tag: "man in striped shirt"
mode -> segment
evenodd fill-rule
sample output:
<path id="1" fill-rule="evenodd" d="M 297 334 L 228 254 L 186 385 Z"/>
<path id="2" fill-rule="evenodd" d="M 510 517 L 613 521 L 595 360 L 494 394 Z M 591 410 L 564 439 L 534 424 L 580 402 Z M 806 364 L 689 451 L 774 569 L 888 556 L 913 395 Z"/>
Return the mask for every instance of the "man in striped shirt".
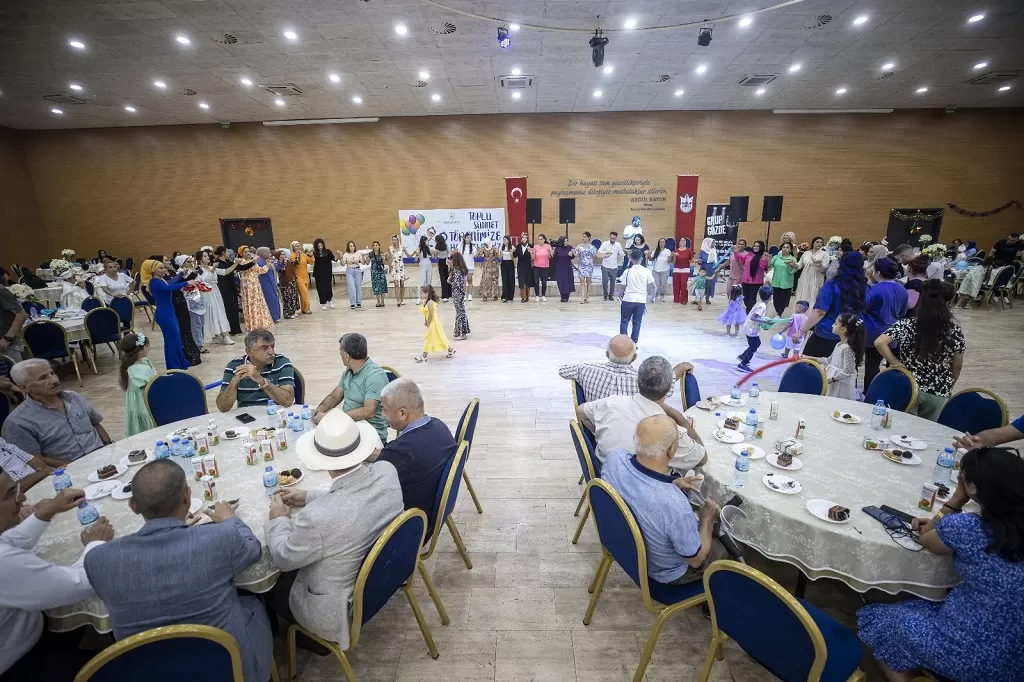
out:
<path id="1" fill-rule="evenodd" d="M 271 400 L 285 407 L 291 406 L 294 402 L 295 383 L 294 372 L 291 361 L 287 357 L 275 353 L 275 338 L 271 332 L 263 328 L 249 331 L 245 338 L 246 355 L 232 360 L 225 367 L 221 389 L 216 401 L 218 409 L 222 412 L 230 411 L 237 404 L 240 408 L 265 405 Z"/>
<path id="2" fill-rule="evenodd" d="M 586 363 L 560 366 L 559 371 L 560 378 L 576 381 L 582 389 L 587 402 L 603 399 L 615 395 L 633 395 L 638 392 L 637 377 L 637 368 L 633 364 L 637 357 L 635 345 L 629 336 L 620 334 L 610 338 L 606 351 L 607 363 Z M 692 371 L 694 366 L 685 362 L 676 366 L 675 371 L 677 381 L 683 375 Z"/>

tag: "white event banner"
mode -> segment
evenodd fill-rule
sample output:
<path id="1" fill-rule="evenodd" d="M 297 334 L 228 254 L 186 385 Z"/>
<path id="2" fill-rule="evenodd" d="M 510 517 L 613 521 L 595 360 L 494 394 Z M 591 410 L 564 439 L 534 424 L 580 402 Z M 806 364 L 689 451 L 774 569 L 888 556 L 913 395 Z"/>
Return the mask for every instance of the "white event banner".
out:
<path id="1" fill-rule="evenodd" d="M 399 224 L 402 247 L 413 253 L 418 246 L 421 237 L 426 235 L 432 249 L 436 235 L 443 235 L 450 248 L 461 242 L 465 234 L 470 233 L 475 244 L 500 244 L 507 231 L 505 208 L 463 208 L 459 209 L 407 209 L 399 211 Z"/>

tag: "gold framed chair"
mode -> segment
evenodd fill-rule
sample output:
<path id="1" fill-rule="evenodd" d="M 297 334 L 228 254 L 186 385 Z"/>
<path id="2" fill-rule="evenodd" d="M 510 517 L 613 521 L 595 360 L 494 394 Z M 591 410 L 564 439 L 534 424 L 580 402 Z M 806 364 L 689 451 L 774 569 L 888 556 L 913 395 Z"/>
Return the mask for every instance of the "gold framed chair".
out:
<path id="1" fill-rule="evenodd" d="M 340 664 L 348 682 L 356 682 L 356 676 L 345 652 L 354 649 L 359 642 L 362 626 L 378 613 L 399 588 L 405 594 L 432 658 L 437 659 L 439 655 L 426 621 L 411 587 L 418 568 L 422 572 L 422 563 L 418 553 L 424 542 L 427 522 L 426 514 L 421 509 L 410 509 L 401 514 L 387 526 L 370 550 L 359 571 L 353 592 L 349 644 L 343 652 L 337 643 L 325 640 L 298 624 L 290 625 L 287 632 L 289 679 L 296 677 L 296 633 L 300 632 L 331 651 Z M 399 567 L 403 561 L 412 563 L 407 574 Z M 375 573 L 377 561 L 381 562 L 381 573 Z"/>
<path id="2" fill-rule="evenodd" d="M 468 461 L 479 413 L 479 406 L 480 402 L 478 398 L 472 398 L 461 416 L 457 429 L 456 442 L 461 445 L 465 441 L 468 445 L 465 459 Z M 463 468 L 462 477 L 478 513 L 484 512 L 466 471 Z"/>
<path id="3" fill-rule="evenodd" d="M 208 413 L 204 384 L 197 378 L 185 370 L 172 369 L 157 374 L 144 386 L 144 401 L 151 417 L 158 427 L 181 420 L 200 416 Z"/>
<path id="4" fill-rule="evenodd" d="M 823 367 L 817 361 L 807 358 L 798 358 L 786 369 L 780 380 L 778 392 L 799 393 L 826 396 L 828 384 L 827 377 Z"/>
<path id="5" fill-rule="evenodd" d="M 306 382 L 301 371 L 293 365 L 294 385 L 293 389 L 294 401 L 292 407 L 293 408 L 297 406 L 301 409 L 301 405 L 304 404 Z"/>
<path id="6" fill-rule="evenodd" d="M 591 446 L 591 441 L 585 435 L 576 420 L 570 420 L 569 425 L 570 433 L 583 473 L 583 479 L 589 481 L 599 476 L 599 465 L 596 461 Z M 588 504 L 572 540 L 572 545 L 577 543 L 591 511 Z M 578 517 L 580 512 L 587 500 L 587 492 L 585 488 L 573 515 Z"/>
<path id="7" fill-rule="evenodd" d="M 384 370 L 387 376 L 389 383 L 401 377 L 401 375 L 398 371 L 393 368 L 389 366 L 381 366 L 381 369 Z"/>
<path id="8" fill-rule="evenodd" d="M 38 320 L 27 325 L 23 330 L 24 343 L 31 353 L 33 357 L 51 360 L 69 357 L 72 361 L 80 386 L 83 386 L 80 368 L 66 330 L 59 324 L 50 320 Z M 91 362 L 91 358 L 86 350 L 84 341 L 79 341 L 79 351 L 82 355 L 83 363 L 87 361 Z"/>
<path id="9" fill-rule="evenodd" d="M 977 433 L 986 430 L 1006 426 L 1009 422 L 1009 414 L 1005 403 L 1000 396 L 986 388 L 967 388 L 954 393 L 946 403 L 936 421 L 941 424 L 962 432 Z"/>
<path id="10" fill-rule="evenodd" d="M 586 402 L 585 396 L 581 386 L 579 384 L 575 379 L 570 379 L 574 411 L 582 404 Z M 578 486 L 584 484 L 588 479 L 583 474 L 578 482 Z M 581 497 L 585 497 L 586 493 L 585 490 Z M 576 514 L 578 516 L 578 508 Z"/>
<path id="11" fill-rule="evenodd" d="M 880 372 L 872 381 L 865 396 L 865 403 L 872 405 L 880 400 L 893 409 L 907 413 L 911 413 L 916 406 L 918 399 L 918 385 L 913 375 L 903 367 L 888 367 Z"/>

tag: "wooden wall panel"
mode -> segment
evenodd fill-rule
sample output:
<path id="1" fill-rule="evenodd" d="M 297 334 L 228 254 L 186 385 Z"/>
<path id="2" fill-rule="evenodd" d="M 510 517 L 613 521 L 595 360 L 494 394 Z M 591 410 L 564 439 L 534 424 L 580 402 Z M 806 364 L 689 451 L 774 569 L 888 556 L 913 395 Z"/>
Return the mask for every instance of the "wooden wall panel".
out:
<path id="1" fill-rule="evenodd" d="M 278 242 L 321 236 L 338 248 L 350 237 L 361 243 L 386 238 L 396 230 L 397 209 L 504 206 L 504 175 L 528 174 L 530 195 L 544 198 L 544 232 L 559 234 L 557 200 L 549 195 L 572 179 L 595 180 L 646 178 L 669 191 L 664 213 L 643 213 L 646 234 L 656 236 L 673 232 L 674 175 L 689 172 L 701 174 L 698 215 L 703 216 L 705 202 L 727 201 L 731 194 L 751 195 L 751 214 L 758 219 L 763 194 L 784 194 L 784 220 L 772 231 L 795 230 L 799 239 L 842 233 L 856 240 L 881 238 L 890 207 L 937 207 L 951 201 L 973 209 L 987 209 L 1024 195 L 1024 132 L 1016 109 L 946 113 L 939 111 L 899 112 L 889 115 L 780 116 L 764 112 L 679 112 L 401 118 L 366 124 L 266 128 L 261 125 L 156 127 L 25 133 L 27 154 L 41 213 L 55 249 L 68 245 L 85 254 L 102 247 L 120 255 L 186 250 L 219 241 L 219 217 L 270 216 Z M 1007 232 L 1021 229 L 1024 213 L 1014 210 L 987 218 L 966 218 L 948 211 L 941 239 L 972 238 L 986 247 Z M 627 197 L 578 198 L 576 235 L 586 228 L 598 235 L 625 225 L 636 211 Z M 744 224 L 740 233 L 750 239 L 763 234 L 763 223 Z"/>
<path id="2" fill-rule="evenodd" d="M 0 263 L 10 271 L 13 261 L 35 269 L 44 254 L 53 253 L 38 207 L 21 135 L 15 131 L 0 127 L 0 216 Z"/>

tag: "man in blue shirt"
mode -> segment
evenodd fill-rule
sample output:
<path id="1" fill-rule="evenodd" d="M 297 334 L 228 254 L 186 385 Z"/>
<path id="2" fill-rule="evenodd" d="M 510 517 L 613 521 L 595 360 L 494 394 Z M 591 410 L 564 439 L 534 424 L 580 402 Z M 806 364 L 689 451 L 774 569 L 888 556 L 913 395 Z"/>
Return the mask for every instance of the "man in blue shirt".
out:
<path id="1" fill-rule="evenodd" d="M 713 527 L 719 516 L 719 508 L 713 501 L 707 500 L 696 515 L 684 491 L 693 489 L 692 479 L 669 475 L 669 463 L 678 446 L 678 430 L 675 422 L 667 416 L 657 415 L 640 420 L 636 432 L 636 455 L 631 456 L 623 449 L 612 451 L 605 460 L 601 475 L 622 497 L 632 511 L 645 540 L 649 578 L 658 582 L 680 585 L 701 579 L 704 571 L 713 561 L 729 557 L 725 547 L 713 537 Z"/>

